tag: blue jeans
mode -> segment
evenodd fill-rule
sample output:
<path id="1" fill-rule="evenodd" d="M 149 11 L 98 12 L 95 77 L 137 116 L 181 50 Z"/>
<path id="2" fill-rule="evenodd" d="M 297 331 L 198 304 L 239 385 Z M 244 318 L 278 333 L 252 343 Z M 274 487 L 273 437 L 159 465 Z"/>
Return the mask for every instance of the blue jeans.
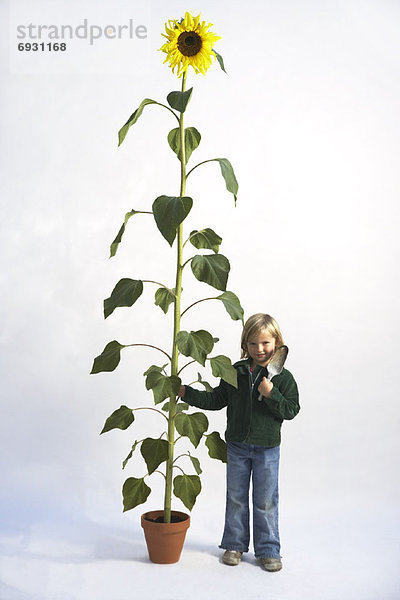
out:
<path id="1" fill-rule="evenodd" d="M 253 499 L 253 541 L 256 558 L 280 558 L 280 544 L 278 524 L 278 482 L 280 450 L 279 446 L 274 448 L 251 445 L 245 443 L 227 442 L 228 453 L 227 474 L 227 493 L 225 527 L 220 548 L 247 552 L 249 548 L 250 534 L 249 495 L 250 478 L 252 474 Z"/>

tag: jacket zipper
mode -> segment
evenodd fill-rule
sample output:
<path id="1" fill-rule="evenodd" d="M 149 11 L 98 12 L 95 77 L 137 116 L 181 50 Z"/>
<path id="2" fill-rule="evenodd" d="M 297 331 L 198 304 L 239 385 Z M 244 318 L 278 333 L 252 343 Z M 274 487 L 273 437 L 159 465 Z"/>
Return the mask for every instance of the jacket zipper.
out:
<path id="1" fill-rule="evenodd" d="M 249 369 L 249 379 L 250 399 L 250 417 L 248 431 L 245 437 L 244 442 L 247 440 L 251 430 L 252 414 L 252 403 L 254 386 L 256 385 L 258 379 L 260 374 L 262 373 L 262 369 L 261 368 L 255 379 L 253 383 L 250 370 L 250 366 Z"/>

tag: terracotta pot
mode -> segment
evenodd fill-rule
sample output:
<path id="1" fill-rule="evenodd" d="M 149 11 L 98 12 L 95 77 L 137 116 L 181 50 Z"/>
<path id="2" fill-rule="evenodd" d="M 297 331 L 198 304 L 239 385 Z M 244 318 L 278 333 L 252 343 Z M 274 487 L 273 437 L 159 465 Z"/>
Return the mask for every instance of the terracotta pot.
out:
<path id="1" fill-rule="evenodd" d="M 146 541 L 150 560 L 155 563 L 162 564 L 170 564 L 178 562 L 181 554 L 187 530 L 190 525 L 190 516 L 184 513 L 176 511 L 171 511 L 171 516 L 182 519 L 178 522 L 173 523 L 153 522 L 156 518 L 163 517 L 164 510 L 145 512 L 141 517 L 141 524 L 144 531 Z"/>

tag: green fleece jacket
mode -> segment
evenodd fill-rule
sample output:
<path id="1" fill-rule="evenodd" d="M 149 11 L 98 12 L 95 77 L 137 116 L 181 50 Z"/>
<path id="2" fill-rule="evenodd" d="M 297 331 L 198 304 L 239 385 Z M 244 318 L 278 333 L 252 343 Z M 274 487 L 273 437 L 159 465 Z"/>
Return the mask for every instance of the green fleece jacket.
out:
<path id="1" fill-rule="evenodd" d="M 297 385 L 291 373 L 284 368 L 281 374 L 273 377 L 273 388 L 268 398 L 264 397 L 259 401 L 258 386 L 263 376 L 267 376 L 268 372 L 267 367 L 257 367 L 251 375 L 250 368 L 250 359 L 245 359 L 233 364 L 237 371 L 237 377 L 238 387 L 236 388 L 222 380 L 218 386 L 212 392 L 200 391 L 189 386 L 185 386 L 185 394 L 183 400 L 192 406 L 207 410 L 219 410 L 227 406 L 227 428 L 225 434 L 226 441 L 241 442 L 268 447 L 275 447 L 280 445 L 281 439 L 281 427 L 283 420 L 293 419 L 300 409 Z"/>

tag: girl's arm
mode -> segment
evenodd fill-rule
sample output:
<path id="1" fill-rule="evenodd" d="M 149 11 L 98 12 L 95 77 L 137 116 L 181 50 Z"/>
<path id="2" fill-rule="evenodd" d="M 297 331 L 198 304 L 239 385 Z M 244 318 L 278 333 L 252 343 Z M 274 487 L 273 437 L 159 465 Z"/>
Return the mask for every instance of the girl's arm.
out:
<path id="1" fill-rule="evenodd" d="M 263 400 L 271 412 L 278 418 L 288 420 L 293 419 L 298 413 L 300 409 L 298 389 L 294 379 L 290 372 L 285 369 L 282 374 L 274 378 L 274 382 L 268 382 L 269 384 L 273 384 L 269 392 L 268 396 L 263 396 Z"/>
<path id="2" fill-rule="evenodd" d="M 221 379 L 219 386 L 215 388 L 210 392 L 197 390 L 189 386 L 181 386 L 179 394 L 179 398 L 184 398 L 185 402 L 192 406 L 206 410 L 219 410 L 227 406 L 227 384 Z"/>

